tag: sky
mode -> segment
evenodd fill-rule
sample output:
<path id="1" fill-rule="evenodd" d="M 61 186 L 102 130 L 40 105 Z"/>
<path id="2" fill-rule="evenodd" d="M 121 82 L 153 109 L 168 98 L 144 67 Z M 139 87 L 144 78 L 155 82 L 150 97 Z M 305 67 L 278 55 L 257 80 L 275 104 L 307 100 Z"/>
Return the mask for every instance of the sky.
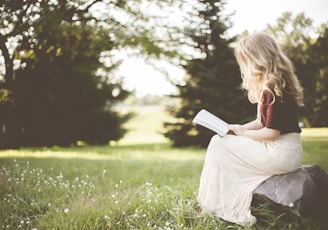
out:
<path id="1" fill-rule="evenodd" d="M 235 10 L 235 15 L 231 18 L 234 25 L 232 29 L 234 34 L 240 33 L 246 29 L 250 32 L 263 29 L 265 28 L 267 24 L 274 24 L 277 18 L 281 16 L 283 12 L 290 11 L 295 15 L 299 13 L 304 12 L 306 17 L 312 18 L 314 26 L 318 26 L 322 23 L 328 22 L 328 0 L 227 0 L 226 9 L 227 12 L 234 12 Z"/>
<path id="2" fill-rule="evenodd" d="M 320 24 L 328 22 L 328 0 L 226 0 L 225 12 L 230 13 L 234 12 L 235 14 L 229 18 L 233 24 L 233 26 L 228 32 L 232 35 L 239 34 L 246 30 L 250 32 L 263 30 L 267 24 L 275 25 L 276 19 L 281 16 L 283 12 L 291 11 L 295 17 L 299 13 L 304 12 L 306 17 L 311 18 L 315 27 L 318 27 Z M 120 74 L 125 77 L 129 89 L 134 89 L 137 96 L 141 96 L 149 94 L 154 95 L 164 95 L 174 93 L 176 89 L 168 82 L 166 77 L 146 63 L 142 59 L 128 58 L 122 65 L 120 69 Z M 169 71 L 170 76 L 177 76 L 178 78 L 182 78 L 184 74 L 183 70 L 174 66 L 166 65 L 166 67 Z"/>

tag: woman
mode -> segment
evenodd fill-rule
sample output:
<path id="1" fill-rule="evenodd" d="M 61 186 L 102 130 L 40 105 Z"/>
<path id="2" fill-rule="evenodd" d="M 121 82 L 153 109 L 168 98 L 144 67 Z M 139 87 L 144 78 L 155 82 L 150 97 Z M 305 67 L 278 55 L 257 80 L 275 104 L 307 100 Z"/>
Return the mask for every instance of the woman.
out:
<path id="1" fill-rule="evenodd" d="M 240 67 L 242 78 L 242 87 L 247 90 L 250 103 L 257 103 L 257 118 L 253 121 L 243 125 L 231 124 L 230 129 L 234 135 L 227 135 L 222 138 L 217 135 L 213 136 L 208 147 L 200 180 L 200 185 L 197 199 L 202 208 L 202 213 L 210 213 L 227 221 L 246 226 L 250 226 L 256 223 L 256 219 L 251 213 L 251 204 L 253 192 L 263 181 L 274 175 L 292 172 L 301 167 L 302 161 L 302 146 L 300 136 L 301 131 L 298 125 L 298 117 L 297 113 L 298 107 L 303 106 L 303 90 L 294 72 L 292 63 L 284 54 L 275 40 L 266 33 L 255 33 L 240 40 L 235 52 L 236 59 Z"/>

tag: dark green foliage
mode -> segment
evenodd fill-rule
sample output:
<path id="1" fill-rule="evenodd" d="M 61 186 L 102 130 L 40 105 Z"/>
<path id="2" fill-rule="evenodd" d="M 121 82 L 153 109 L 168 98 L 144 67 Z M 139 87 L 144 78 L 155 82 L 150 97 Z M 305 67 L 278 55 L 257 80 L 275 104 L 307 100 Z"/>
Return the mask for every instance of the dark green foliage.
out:
<path id="1" fill-rule="evenodd" d="M 13 96 L 22 131 L 20 145 L 68 145 L 81 140 L 91 144 L 107 144 L 109 140 L 117 140 L 123 136 L 124 130 L 120 127 L 127 117 L 121 117 L 108 109 L 116 101 L 123 99 L 127 94 L 119 85 L 109 84 L 107 79 L 96 75 L 95 71 L 103 66 L 99 61 L 101 52 L 105 48 L 110 49 L 111 42 L 99 32 L 95 33 L 95 28 L 88 26 L 79 26 L 67 24 L 56 27 L 47 28 L 40 26 L 36 36 L 35 49 L 30 51 L 35 56 L 22 58 L 22 62 L 26 64 L 26 68 L 18 70 L 14 84 Z M 112 96 L 113 89 L 120 89 L 120 94 L 116 97 Z"/>
<path id="2" fill-rule="evenodd" d="M 308 127 L 324 127 L 328 125 L 328 112 L 327 108 L 328 98 L 328 70 L 327 61 L 328 51 L 327 46 L 328 33 L 326 32 L 318 37 L 315 41 L 309 36 L 307 42 L 290 48 L 289 54 L 295 66 L 296 72 L 301 81 L 304 91 L 304 106 L 301 111 L 301 115 Z"/>
<path id="3" fill-rule="evenodd" d="M 315 116 L 312 122 L 313 126 L 318 127 L 328 127 L 328 64 L 327 66 L 328 60 L 328 30 L 326 27 L 324 31 L 319 37 L 316 42 L 312 47 L 314 56 L 312 58 L 316 63 L 317 70 L 316 73 L 315 95 L 314 106 L 313 111 L 314 109 Z"/>
<path id="4" fill-rule="evenodd" d="M 328 125 L 328 113 L 327 109 L 328 93 L 328 72 L 327 68 L 328 46 L 328 39 L 327 24 L 322 24 L 321 28 L 315 29 L 312 25 L 312 20 L 306 17 L 304 13 L 301 13 L 293 17 L 293 15 L 289 12 L 285 12 L 281 17 L 277 19 L 277 25 L 273 26 L 268 26 L 267 31 L 272 34 L 278 39 L 287 55 L 292 61 L 295 67 L 295 71 L 301 82 L 302 86 L 304 89 L 304 102 L 305 106 L 302 109 L 300 115 L 306 126 L 311 127 L 324 127 Z M 314 38 L 314 33 L 317 38 Z"/>
<path id="5" fill-rule="evenodd" d="M 174 117 L 179 118 L 178 122 L 165 124 L 167 131 L 165 135 L 173 141 L 174 146 L 180 146 L 195 145 L 206 146 L 210 138 L 214 133 L 202 127 L 196 127 L 191 122 L 196 113 L 203 108 L 211 112 L 230 123 L 242 122 L 250 119 L 254 116 L 256 111 L 247 100 L 247 96 L 242 93 L 240 89 L 241 80 L 238 66 L 231 47 L 234 41 L 224 38 L 224 34 L 227 28 L 220 14 L 223 3 L 219 1 L 200 1 L 197 6 L 199 23 L 194 22 L 187 31 L 187 35 L 194 41 L 196 49 L 201 52 L 201 57 L 190 60 L 183 66 L 188 74 L 185 85 L 179 86 L 179 95 L 182 101 L 180 108 L 173 108 L 171 111 Z"/>
<path id="6" fill-rule="evenodd" d="M 115 112 L 112 107 L 127 96 L 128 92 L 122 89 L 120 82 L 114 83 L 110 71 L 116 67 L 114 62 L 108 68 L 101 60 L 107 52 L 115 48 L 115 43 L 108 38 L 108 30 L 96 24 L 77 23 L 71 18 L 78 19 L 77 15 L 71 14 L 65 3 L 57 6 L 53 6 L 43 1 L 39 8 L 38 19 L 33 21 L 33 29 L 28 32 L 24 32 L 24 39 L 18 43 L 12 60 L 20 60 L 14 77 L 8 76 L 2 84 L 0 128 L 0 148 L 12 148 L 24 146 L 38 146 L 67 145 L 74 144 L 78 141 L 83 141 L 89 144 L 107 144 L 111 140 L 117 140 L 123 136 L 126 130 L 122 128 L 122 123 L 128 120 L 130 115 L 122 115 Z M 98 74 L 100 69 L 103 74 Z"/>

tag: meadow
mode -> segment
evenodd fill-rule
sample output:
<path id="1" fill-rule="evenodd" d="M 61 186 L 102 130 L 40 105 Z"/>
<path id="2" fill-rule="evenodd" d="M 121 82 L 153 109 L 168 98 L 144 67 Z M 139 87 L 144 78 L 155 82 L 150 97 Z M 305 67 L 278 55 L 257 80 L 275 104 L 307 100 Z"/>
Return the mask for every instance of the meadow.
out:
<path id="1" fill-rule="evenodd" d="M 198 217 L 199 208 L 196 200 L 199 178 L 203 164 L 205 150 L 198 148 L 172 148 L 169 142 L 160 134 L 162 121 L 170 119 L 159 106 L 152 106 L 141 109 L 137 107 L 138 115 L 126 125 L 131 131 L 122 141 L 106 146 L 86 146 L 65 148 L 61 147 L 43 148 L 33 148 L 0 151 L 0 229 L 125 229 L 156 229 L 161 230 L 180 229 L 324 229 L 327 223 L 320 223 L 302 218 L 295 213 L 280 213 L 265 205 L 253 207 L 252 212 L 258 218 L 258 222 L 255 226 L 248 228 L 229 223 L 208 215 L 202 218 Z M 318 129 L 303 129 L 302 135 L 304 152 L 304 164 L 316 164 L 328 171 L 328 127 Z"/>

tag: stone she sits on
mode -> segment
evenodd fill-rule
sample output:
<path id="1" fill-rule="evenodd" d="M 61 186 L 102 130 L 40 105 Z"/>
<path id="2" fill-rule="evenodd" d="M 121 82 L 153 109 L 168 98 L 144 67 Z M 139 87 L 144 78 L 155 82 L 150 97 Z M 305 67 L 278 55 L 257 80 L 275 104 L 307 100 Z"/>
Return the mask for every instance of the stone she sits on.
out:
<path id="1" fill-rule="evenodd" d="M 286 174 L 272 176 L 260 185 L 254 192 L 253 199 L 260 203 L 270 201 L 278 205 L 283 209 L 289 208 L 297 210 L 301 216 L 306 217 L 320 218 L 326 212 L 328 205 L 328 175 L 323 169 L 316 165 L 303 165 L 300 169 L 294 172 Z"/>

